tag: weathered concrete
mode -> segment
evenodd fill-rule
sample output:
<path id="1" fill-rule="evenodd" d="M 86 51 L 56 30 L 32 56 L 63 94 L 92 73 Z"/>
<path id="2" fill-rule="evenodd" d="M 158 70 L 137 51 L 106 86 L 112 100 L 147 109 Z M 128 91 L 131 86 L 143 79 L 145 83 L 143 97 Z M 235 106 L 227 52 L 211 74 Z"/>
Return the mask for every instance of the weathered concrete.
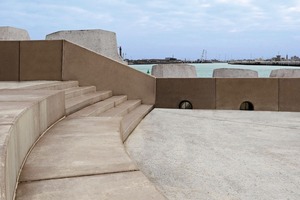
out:
<path id="1" fill-rule="evenodd" d="M 186 64 L 157 64 L 159 65 L 154 65 L 152 68 L 151 75 L 155 76 L 157 78 L 196 78 L 197 76 L 197 74 L 195 66 Z"/>
<path id="2" fill-rule="evenodd" d="M 89 200 L 93 199 L 114 200 L 129 200 L 133 199 L 144 200 L 163 200 L 165 199 L 155 188 L 141 172 L 135 171 L 137 172 L 130 172 L 111 174 L 79 177 L 32 182 L 23 183 L 19 184 L 16 199 L 19 200 L 62 200 L 60 199 L 69 200 Z"/>
<path id="3" fill-rule="evenodd" d="M 258 72 L 253 70 L 245 69 L 227 68 L 222 68 L 218 69 L 215 69 L 213 72 L 213 77 L 216 78 L 258 78 Z"/>
<path id="4" fill-rule="evenodd" d="M 60 40 L 64 39 L 81 46 L 86 48 L 97 53 L 112 59 L 119 62 L 125 63 L 118 53 L 117 44 L 116 33 L 108 31 L 97 29 L 95 30 L 76 30 L 60 31 L 53 33 L 50 34 L 46 36 L 46 40 Z"/>
<path id="5" fill-rule="evenodd" d="M 300 119 L 300 113 L 276 112 L 263 112 L 231 111 L 179 110 L 155 109 L 144 119 L 127 140 L 126 146 L 131 158 L 135 160 L 139 168 L 170 200 L 227 199 L 259 200 L 266 199 L 290 199 L 296 200 L 300 198 Z"/>
<path id="6" fill-rule="evenodd" d="M 270 77 L 277 78 L 300 78 L 300 69 L 278 69 L 276 70 L 272 70 L 270 74 Z"/>
<path id="7" fill-rule="evenodd" d="M 23 29 L 13 27 L 5 26 L 4 27 L 0 27 L 0 40 L 30 40 L 30 37 L 27 31 Z"/>

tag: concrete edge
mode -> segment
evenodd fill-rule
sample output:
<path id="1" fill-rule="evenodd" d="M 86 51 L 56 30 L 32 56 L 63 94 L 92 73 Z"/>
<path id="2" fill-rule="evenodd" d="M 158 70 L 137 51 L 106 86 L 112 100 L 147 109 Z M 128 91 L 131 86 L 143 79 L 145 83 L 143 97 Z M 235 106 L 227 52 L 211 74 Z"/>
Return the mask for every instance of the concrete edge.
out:
<path id="1" fill-rule="evenodd" d="M 4 181 L 0 181 L 0 187 L 1 191 L 0 196 L 0 200 L 14 199 L 18 183 L 18 178 L 30 150 L 34 145 L 40 136 L 54 123 L 63 117 L 65 112 L 64 107 L 64 103 L 57 104 L 57 100 L 58 101 L 64 100 L 64 92 L 48 93 L 46 91 L 36 100 L 32 100 L 29 105 L 24 108 L 16 117 L 12 123 L 7 125 L 9 128 L 3 144 L 0 159 L 2 159 L 2 165 L 0 175 L 2 174 Z M 53 104 L 57 105 L 57 109 L 53 113 Z M 14 102 L 17 104 L 23 100 Z"/>

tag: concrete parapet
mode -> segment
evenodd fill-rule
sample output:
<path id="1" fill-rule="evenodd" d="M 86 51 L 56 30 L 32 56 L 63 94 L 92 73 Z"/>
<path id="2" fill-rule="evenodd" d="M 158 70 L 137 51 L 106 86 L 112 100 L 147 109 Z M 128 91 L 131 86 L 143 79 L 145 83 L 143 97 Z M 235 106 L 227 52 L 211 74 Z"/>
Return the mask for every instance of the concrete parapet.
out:
<path id="1" fill-rule="evenodd" d="M 253 70 L 245 69 L 226 68 L 225 68 L 221 68 L 219 69 L 215 69 L 213 72 L 213 77 L 216 78 L 258 78 L 258 72 Z"/>
<path id="2" fill-rule="evenodd" d="M 22 29 L 6 26 L 2 27 L 0 27 L 0 40 L 30 40 L 30 37 L 27 31 L 23 29 Z"/>
<path id="3" fill-rule="evenodd" d="M 67 40 L 78 45 L 86 48 L 97 53 L 112 59 L 116 61 L 124 63 L 124 62 L 118 53 L 117 41 L 116 37 L 116 33 L 108 31 L 102 30 L 96 29 L 98 30 L 76 30 L 60 31 L 53 33 L 50 34 L 46 36 L 46 40 Z"/>
<path id="4" fill-rule="evenodd" d="M 253 104 L 254 110 L 269 111 L 278 111 L 278 79 L 262 78 L 217 78 L 216 81 L 216 109 L 239 110 L 243 102 L 249 102 Z"/>
<path id="5" fill-rule="evenodd" d="M 185 100 L 189 101 L 192 105 L 194 109 L 215 109 L 215 100 L 216 102 L 215 92 L 216 88 L 215 83 L 215 79 L 209 78 L 211 79 L 203 78 L 156 78 L 157 85 L 156 92 L 156 101 L 155 108 L 179 108 L 180 103 Z"/>
<path id="6" fill-rule="evenodd" d="M 275 78 L 300 78 L 300 69 L 275 69 L 277 70 L 272 70 L 270 74 L 270 77 Z"/>
<path id="7" fill-rule="evenodd" d="M 0 168 L 0 200 L 9 200 L 13 199 L 16 185 L 21 167 L 28 152 L 35 142 L 46 129 L 63 116 L 65 112 L 64 107 L 64 92 L 51 91 L 23 90 L 0 90 Z"/>
<path id="8" fill-rule="evenodd" d="M 157 78 L 196 78 L 197 76 L 197 74 L 195 66 L 190 65 L 186 64 L 157 64 L 159 65 L 154 65 L 152 68 L 151 74 Z"/>

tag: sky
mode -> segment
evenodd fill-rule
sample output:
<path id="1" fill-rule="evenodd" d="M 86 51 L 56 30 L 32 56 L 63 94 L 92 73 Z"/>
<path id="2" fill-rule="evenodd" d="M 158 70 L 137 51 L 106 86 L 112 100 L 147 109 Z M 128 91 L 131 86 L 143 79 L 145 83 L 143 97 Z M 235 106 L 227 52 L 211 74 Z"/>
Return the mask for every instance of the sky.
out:
<path id="1" fill-rule="evenodd" d="M 207 59 L 240 59 L 271 58 L 278 54 L 285 56 L 300 56 L 300 0 L 71 0 L 0 0 L 0 26 L 11 26 L 26 29 L 33 40 L 44 39 L 47 34 L 62 30 L 74 30 L 101 29 L 115 32 L 117 36 L 117 41 L 125 53 L 126 58 L 132 59 L 175 57 L 181 59 L 193 60 L 201 58 L 204 49 L 207 53 Z"/>

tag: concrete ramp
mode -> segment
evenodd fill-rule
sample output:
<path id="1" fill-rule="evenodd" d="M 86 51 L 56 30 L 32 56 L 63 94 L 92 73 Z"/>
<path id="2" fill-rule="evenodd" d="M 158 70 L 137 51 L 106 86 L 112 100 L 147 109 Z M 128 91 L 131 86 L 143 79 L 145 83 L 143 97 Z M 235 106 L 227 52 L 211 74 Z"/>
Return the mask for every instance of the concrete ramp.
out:
<path id="1" fill-rule="evenodd" d="M 300 78 L 300 69 L 275 69 L 277 70 L 272 70 L 270 76 L 270 77 L 275 78 Z"/>
<path id="2" fill-rule="evenodd" d="M 161 64 L 157 65 L 154 65 L 152 68 L 151 74 L 156 77 L 159 78 L 196 78 L 197 76 L 197 74 L 195 66 L 190 65 L 186 64 Z"/>
<path id="3" fill-rule="evenodd" d="M 215 69 L 213 72 L 213 77 L 216 78 L 258 78 L 258 72 L 253 70 L 245 69 L 226 68 L 225 68 L 221 68 L 219 69 Z"/>

